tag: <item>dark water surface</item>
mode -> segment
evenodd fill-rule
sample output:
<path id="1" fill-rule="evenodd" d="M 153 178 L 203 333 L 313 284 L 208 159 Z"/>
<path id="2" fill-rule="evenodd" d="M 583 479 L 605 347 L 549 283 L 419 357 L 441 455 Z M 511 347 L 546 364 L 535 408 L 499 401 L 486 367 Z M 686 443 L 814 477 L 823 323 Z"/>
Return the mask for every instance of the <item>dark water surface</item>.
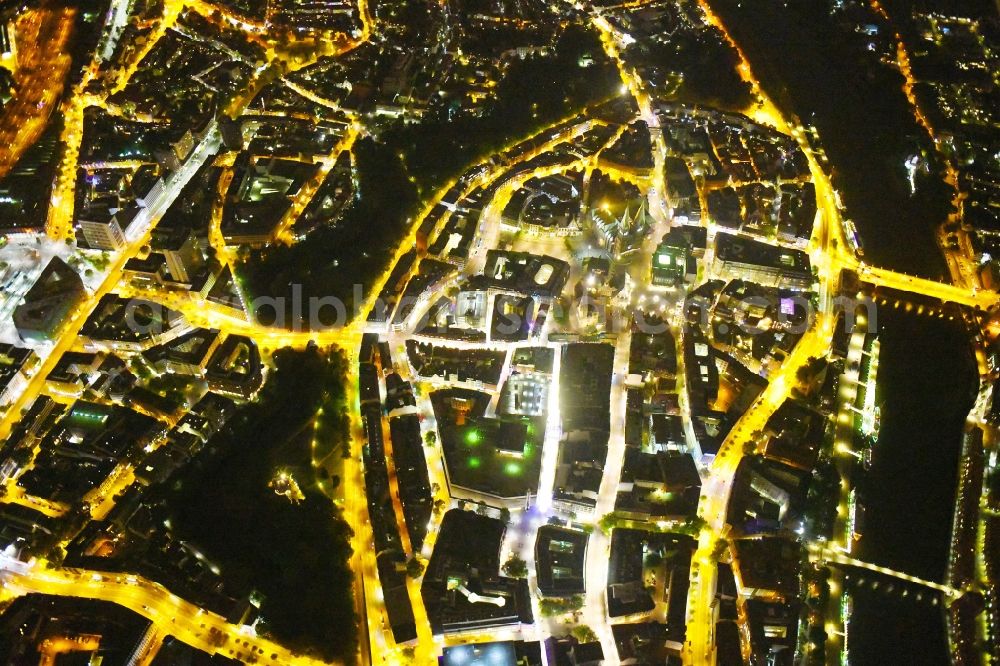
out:
<path id="1" fill-rule="evenodd" d="M 882 407 L 882 424 L 871 467 L 863 482 L 866 510 L 864 533 L 855 555 L 861 559 L 933 581 L 943 581 L 947 563 L 963 425 L 978 385 L 974 362 L 962 323 L 882 307 L 878 312 L 881 347 L 877 395 Z M 891 579 L 884 578 L 879 590 L 856 589 L 849 639 L 851 664 L 862 666 L 869 664 L 949 664 L 942 606 L 913 599 L 922 588 L 909 586 L 909 598 L 884 591 Z"/>

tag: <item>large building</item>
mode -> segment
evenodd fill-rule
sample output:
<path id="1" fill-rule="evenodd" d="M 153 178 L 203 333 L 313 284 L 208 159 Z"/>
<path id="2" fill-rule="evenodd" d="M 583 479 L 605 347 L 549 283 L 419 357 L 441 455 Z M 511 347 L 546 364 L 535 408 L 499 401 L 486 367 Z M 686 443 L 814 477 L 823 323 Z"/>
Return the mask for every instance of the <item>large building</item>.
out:
<path id="1" fill-rule="evenodd" d="M 121 209 L 105 219 L 96 219 L 90 220 L 81 218 L 79 224 L 88 245 L 93 249 L 107 251 L 116 251 L 125 247 L 127 240 L 127 232 L 135 220 L 139 211 L 136 207 Z"/>
<path id="2" fill-rule="evenodd" d="M 44 269 L 38 279 L 25 296 L 23 302 L 14 310 L 13 318 L 16 329 L 22 339 L 39 342 L 51 340 L 65 319 L 83 302 L 87 294 L 80 276 L 60 258 L 54 256 Z"/>
<path id="3" fill-rule="evenodd" d="M 538 588 L 544 596 L 563 597 L 585 593 L 586 555 L 588 537 L 587 533 L 554 525 L 543 525 L 538 530 L 534 549 L 537 574 Z"/>
<path id="4" fill-rule="evenodd" d="M 652 284 L 656 286 L 678 286 L 684 279 L 687 261 L 687 252 L 686 248 L 664 242 L 658 246 L 653 256 L 651 276 Z"/>
<path id="5" fill-rule="evenodd" d="M 533 620 L 527 580 L 500 576 L 500 552 L 506 526 L 502 521 L 453 508 L 444 515 L 434 549 L 421 583 L 421 593 L 432 631 L 435 635 L 517 628 L 523 624 L 530 624 Z"/>
<path id="6" fill-rule="evenodd" d="M 686 226 L 674 226 L 665 234 L 653 255 L 651 270 L 651 281 L 654 286 L 676 286 L 685 281 L 693 281 L 697 275 L 697 258 L 704 256 L 707 242 L 706 229 L 702 227 Z"/>
<path id="7" fill-rule="evenodd" d="M 32 350 L 8 344 L 0 344 L 0 405 L 8 403 L 21 393 L 27 385 L 26 371 L 33 365 L 37 358 Z"/>
<path id="8" fill-rule="evenodd" d="M 165 231 L 154 232 L 152 241 L 153 249 L 162 254 L 171 279 L 175 282 L 182 283 L 190 283 L 205 264 L 202 239 L 193 233 L 191 229 L 184 227 L 176 227 Z"/>
<path id="9" fill-rule="evenodd" d="M 560 401 L 563 433 L 577 430 L 598 430 L 606 433 L 610 431 L 610 396 L 615 348 L 608 344 L 596 344 L 578 343 L 565 346 L 562 355 L 560 387 Z"/>
<path id="10" fill-rule="evenodd" d="M 798 289 L 809 289 L 814 280 L 808 255 L 799 250 L 789 249 L 771 245 L 744 237 L 720 232 L 717 237 L 717 244 L 715 262 L 715 270 L 718 276 L 724 279 L 741 279 L 769 287 Z"/>

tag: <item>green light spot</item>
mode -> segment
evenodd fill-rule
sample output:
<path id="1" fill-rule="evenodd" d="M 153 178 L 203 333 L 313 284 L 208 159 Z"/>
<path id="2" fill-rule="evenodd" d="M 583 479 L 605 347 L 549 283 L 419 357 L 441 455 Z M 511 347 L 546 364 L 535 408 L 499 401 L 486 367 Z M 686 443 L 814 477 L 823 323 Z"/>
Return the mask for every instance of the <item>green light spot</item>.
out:
<path id="1" fill-rule="evenodd" d="M 481 436 L 477 430 L 471 430 L 467 432 L 465 438 L 467 445 L 477 445 L 481 440 Z"/>
<path id="2" fill-rule="evenodd" d="M 510 462 L 505 465 L 504 469 L 505 473 L 512 476 L 521 474 L 521 468 L 520 464 L 514 462 Z"/>
<path id="3" fill-rule="evenodd" d="M 473 457 L 468 459 L 468 467 L 471 469 L 475 469 L 479 467 L 481 463 L 479 457 Z"/>

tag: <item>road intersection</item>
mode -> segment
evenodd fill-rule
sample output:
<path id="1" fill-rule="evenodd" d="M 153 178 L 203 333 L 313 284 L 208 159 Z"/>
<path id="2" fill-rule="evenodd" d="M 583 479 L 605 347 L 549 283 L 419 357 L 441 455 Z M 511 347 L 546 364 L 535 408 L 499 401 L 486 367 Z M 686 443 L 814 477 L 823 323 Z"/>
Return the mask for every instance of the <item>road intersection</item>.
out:
<path id="1" fill-rule="evenodd" d="M 852 271 L 863 283 L 988 311 L 995 308 L 1000 296 L 993 290 L 963 288 L 867 265 L 851 251 L 835 192 L 802 128 L 789 123 L 761 89 L 748 63 L 705 2 L 701 3 L 709 22 L 721 29 L 740 54 L 740 70 L 758 101 L 747 114 L 795 138 L 808 159 L 820 209 L 810 249 L 818 275 L 821 310 L 780 369 L 768 378 L 770 384 L 732 429 L 710 469 L 697 514 L 705 521 L 692 562 L 692 581 L 688 603 L 688 642 L 684 649 L 687 664 L 713 663 L 717 543 L 727 535 L 726 509 L 736 471 L 755 434 L 792 391 L 798 369 L 829 351 L 836 319 L 834 300 L 844 271 Z M 0 424 L 0 437 L 8 433 L 20 411 L 42 392 L 46 377 L 64 353 L 72 348 L 89 313 L 106 293 L 149 299 L 179 311 L 190 324 L 250 337 L 267 350 L 283 347 L 336 346 L 354 355 L 363 334 L 377 329 L 363 319 L 388 281 L 392 266 L 415 245 L 417 229 L 456 182 L 447 183 L 416 218 L 386 271 L 372 285 L 357 316 L 340 329 L 321 331 L 293 331 L 259 324 L 251 312 L 245 317 L 191 294 L 160 289 L 140 290 L 121 284 L 124 265 L 148 242 L 150 231 L 196 171 L 217 152 L 221 140 L 212 126 L 158 199 L 150 205 L 140 230 L 112 260 L 101 284 L 66 325 Z M 0 574 L 6 594 L 40 593 L 107 600 L 124 606 L 151 620 L 162 635 L 172 635 L 197 649 L 259 663 L 320 664 L 279 646 L 179 598 L 154 582 L 117 574 L 51 568 L 41 561 L 30 566 L 0 559 Z M 402 659 L 386 630 L 364 494 L 363 470 L 357 454 L 348 459 L 344 472 L 344 513 L 354 529 L 354 568 L 358 575 L 358 609 L 364 609 L 371 663 L 394 663 Z M 627 364 L 629 337 L 627 331 L 616 339 L 615 376 L 611 399 L 612 434 L 596 516 L 612 511 L 624 452 L 624 395 L 622 382 Z M 596 632 L 606 654 L 615 654 L 604 597 L 609 539 L 595 529 L 587 561 L 588 593 L 583 618 Z M 641 116 L 654 129 L 658 122 L 645 84 L 626 67 L 618 51 L 626 38 L 601 13 L 594 13 L 592 23 L 601 33 L 607 53 L 619 63 L 624 86 L 637 102 Z M 516 164 L 486 164 L 467 185 L 469 190 L 489 184 L 504 173 L 585 132 L 592 125 L 584 122 L 561 128 L 550 140 L 519 156 Z M 65 238 L 72 215 L 72 184 L 76 171 L 76 153 L 72 151 L 54 195 L 54 212 L 50 217 L 50 236 Z M 556 442 L 546 440 L 539 503 L 550 501 Z M 654 203 L 650 208 L 662 227 L 669 223 L 670 206 L 662 181 L 652 188 Z M 99 99 L 83 97 L 67 113 L 67 123 L 83 123 L 78 114 Z M 661 175 L 664 155 L 662 139 L 654 133 L 654 171 Z M 495 240 L 500 215 L 493 215 L 483 236 Z M 421 641 L 419 658 L 428 658 L 439 646 Z M 470 259 L 470 272 L 482 267 L 485 250 Z M 415 602 L 416 617 L 426 637 L 426 615 Z M 363 35 L 353 45 L 369 39 L 371 19 L 363 21 Z M 541 167 L 516 181 L 550 174 Z M 356 401 L 357 376 L 347 378 Z M 411 583 L 411 600 L 419 601 L 415 583 Z M 173 13 L 168 12 L 160 27 L 165 30 Z M 355 435 L 359 432 L 357 413 L 352 415 Z M 125 71 L 118 86 L 129 80 Z M 332 156 L 323 166 L 332 167 Z"/>

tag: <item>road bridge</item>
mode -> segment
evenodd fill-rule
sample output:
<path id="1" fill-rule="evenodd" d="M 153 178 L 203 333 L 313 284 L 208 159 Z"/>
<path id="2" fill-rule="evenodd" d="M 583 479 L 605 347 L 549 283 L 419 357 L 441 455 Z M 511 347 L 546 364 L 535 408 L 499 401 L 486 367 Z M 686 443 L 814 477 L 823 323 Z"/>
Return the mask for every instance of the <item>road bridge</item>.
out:
<path id="1" fill-rule="evenodd" d="M 993 290 L 981 289 L 970 289 L 867 265 L 862 263 L 857 268 L 858 275 L 863 282 L 904 292 L 912 293 L 969 307 L 989 310 L 1000 304 L 1000 294 Z"/>
<path id="2" fill-rule="evenodd" d="M 939 583 L 920 578 L 894 569 L 877 565 L 852 557 L 848 554 L 838 550 L 810 545 L 810 559 L 833 564 L 851 566 L 875 572 L 940 592 L 950 600 L 956 599 L 963 594 L 963 590 Z"/>

